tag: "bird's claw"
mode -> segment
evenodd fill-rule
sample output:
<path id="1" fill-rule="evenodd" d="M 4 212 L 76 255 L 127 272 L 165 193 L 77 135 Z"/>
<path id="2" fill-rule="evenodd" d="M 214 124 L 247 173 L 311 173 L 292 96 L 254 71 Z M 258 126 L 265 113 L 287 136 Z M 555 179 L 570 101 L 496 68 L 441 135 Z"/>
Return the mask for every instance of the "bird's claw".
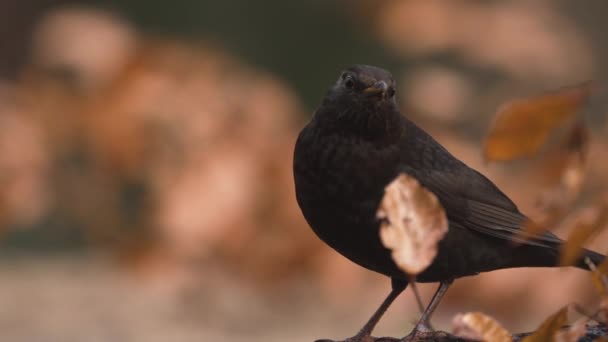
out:
<path id="1" fill-rule="evenodd" d="M 420 321 L 422 322 L 418 322 L 414 328 L 413 332 L 426 333 L 435 331 L 432 327 L 429 322 L 424 322 Z"/>
<path id="2" fill-rule="evenodd" d="M 328 339 L 323 339 L 317 340 L 314 342 L 373 342 L 377 340 L 368 334 L 362 335 L 358 334 L 354 336 L 340 341 L 336 341 Z"/>
<path id="3" fill-rule="evenodd" d="M 316 340 L 315 342 L 407 342 L 430 341 L 449 341 L 460 340 L 458 337 L 442 331 L 436 331 L 429 328 L 428 324 L 419 323 L 408 335 L 400 339 L 392 337 L 374 337 L 368 334 L 366 335 L 360 335 L 358 334 L 352 337 L 340 341 L 325 339 Z"/>
<path id="4" fill-rule="evenodd" d="M 412 341 L 424 340 L 428 339 L 429 335 L 432 335 L 436 332 L 432 328 L 428 322 L 423 321 L 419 321 L 411 332 L 401 340 L 409 342 Z"/>
<path id="5" fill-rule="evenodd" d="M 326 339 L 317 340 L 314 342 L 401 342 L 402 340 L 396 338 L 390 337 L 374 337 L 368 334 L 369 335 L 356 335 L 354 336 L 341 341 L 337 341 Z"/>

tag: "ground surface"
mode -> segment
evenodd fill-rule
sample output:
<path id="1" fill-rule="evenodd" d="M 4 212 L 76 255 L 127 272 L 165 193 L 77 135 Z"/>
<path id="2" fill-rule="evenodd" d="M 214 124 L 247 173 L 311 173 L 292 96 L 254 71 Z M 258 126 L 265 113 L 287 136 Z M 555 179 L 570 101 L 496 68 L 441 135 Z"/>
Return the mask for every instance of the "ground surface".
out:
<path id="1" fill-rule="evenodd" d="M 6 258 L 0 262 L 0 341 L 60 342 L 81 341 L 150 341 L 261 341 L 311 341 L 322 338 L 340 339 L 353 335 L 385 294 L 389 284 L 381 278 L 373 279 L 360 289 L 332 302 L 315 288 L 310 280 L 294 281 L 293 286 L 264 295 L 254 289 L 248 288 L 219 271 L 210 269 L 204 272 L 201 282 L 189 290 L 175 292 L 175 277 L 169 275 L 157 277 L 143 277 L 121 269 L 110 263 L 103 257 L 56 257 L 39 256 L 23 258 Z M 538 325 L 543 317 L 527 316 L 531 310 L 523 303 L 517 306 L 526 314 L 512 315 L 513 307 L 501 311 L 488 305 L 489 301 L 476 301 L 463 295 L 471 284 L 488 284 L 488 275 L 460 281 L 438 311 L 433 323 L 439 328 L 449 331 L 451 318 L 458 311 L 489 311 L 511 331 L 526 331 Z M 411 293 L 407 291 L 395 303 L 379 326 L 375 336 L 404 336 L 417 316 Z M 572 274 L 548 269 L 548 274 L 562 277 L 565 283 Z M 434 286 L 421 285 L 424 298 L 428 298 Z M 553 300 L 556 307 L 568 300 L 569 294 L 564 291 L 564 297 Z M 522 271 L 510 271 L 502 276 L 523 277 Z M 537 315 L 552 313 L 553 308 L 548 307 Z M 574 270 L 574 276 L 586 275 Z M 508 320 L 513 315 L 516 319 Z"/>

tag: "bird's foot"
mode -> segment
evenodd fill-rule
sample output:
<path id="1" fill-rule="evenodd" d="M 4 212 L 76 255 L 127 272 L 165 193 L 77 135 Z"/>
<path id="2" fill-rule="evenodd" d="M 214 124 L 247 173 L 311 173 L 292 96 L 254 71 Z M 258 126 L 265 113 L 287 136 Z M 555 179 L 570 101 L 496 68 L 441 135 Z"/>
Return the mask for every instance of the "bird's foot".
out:
<path id="1" fill-rule="evenodd" d="M 415 332 L 425 333 L 429 332 L 433 332 L 435 331 L 430 324 L 430 322 L 427 322 L 421 321 L 417 323 L 414 329 Z"/>
<path id="2" fill-rule="evenodd" d="M 392 337 L 374 337 L 368 334 L 366 335 L 362 335 L 358 334 L 347 339 L 338 341 L 327 339 L 316 340 L 315 342 L 404 342 L 433 341 L 437 342 L 450 341 L 468 341 L 442 331 L 435 331 L 428 328 L 428 326 L 421 324 L 414 329 L 410 334 L 400 339 Z"/>
<path id="3" fill-rule="evenodd" d="M 424 340 L 435 333 L 434 329 L 430 326 L 429 322 L 419 321 L 411 332 L 401 340 L 404 341 L 415 341 Z"/>
<path id="4" fill-rule="evenodd" d="M 336 341 L 328 339 L 323 339 L 317 340 L 314 342 L 374 342 L 377 340 L 368 333 L 362 332 L 361 332 L 356 335 L 352 337 L 348 338 L 344 340 Z"/>
<path id="5" fill-rule="evenodd" d="M 405 342 L 428 341 L 440 342 L 447 341 L 468 341 L 443 331 L 418 331 L 414 330 L 408 335 L 398 341 L 401 342 Z"/>
<path id="6" fill-rule="evenodd" d="M 354 336 L 341 341 L 337 341 L 326 339 L 322 339 L 314 341 L 317 342 L 400 342 L 401 340 L 396 338 L 388 337 L 379 337 L 381 338 L 374 337 L 368 334 L 366 335 L 360 335 L 358 334 Z"/>

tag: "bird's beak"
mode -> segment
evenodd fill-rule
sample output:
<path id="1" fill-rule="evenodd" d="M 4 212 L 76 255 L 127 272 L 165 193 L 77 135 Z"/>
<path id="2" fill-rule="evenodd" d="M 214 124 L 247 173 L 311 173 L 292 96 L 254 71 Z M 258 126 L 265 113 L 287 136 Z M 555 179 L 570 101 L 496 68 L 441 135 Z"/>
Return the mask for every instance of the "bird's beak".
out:
<path id="1" fill-rule="evenodd" d="M 362 91 L 367 95 L 382 95 L 382 97 L 385 97 L 388 89 L 388 84 L 384 81 L 379 81 L 374 84 L 374 85 L 367 88 Z"/>

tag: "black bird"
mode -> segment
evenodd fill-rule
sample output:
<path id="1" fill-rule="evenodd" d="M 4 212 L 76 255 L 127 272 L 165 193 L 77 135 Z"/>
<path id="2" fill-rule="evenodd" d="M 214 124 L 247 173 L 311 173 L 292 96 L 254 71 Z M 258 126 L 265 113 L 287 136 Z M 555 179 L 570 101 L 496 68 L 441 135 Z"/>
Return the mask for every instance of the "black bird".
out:
<path id="1" fill-rule="evenodd" d="M 359 333 L 349 340 L 356 341 L 368 339 L 377 322 L 393 301 L 408 285 L 408 276 L 398 268 L 379 239 L 379 223 L 376 213 L 386 185 L 401 173 L 410 175 L 435 194 L 444 208 L 449 222 L 449 231 L 439 245 L 439 251 L 432 264 L 415 279 L 419 282 L 440 282 L 439 288 L 410 336 L 428 330 L 428 319 L 453 279 L 499 269 L 522 267 L 554 267 L 558 265 L 559 250 L 562 240 L 550 232 L 534 237 L 522 237 L 520 227 L 526 218 L 512 201 L 490 180 L 455 157 L 427 133 L 400 113 L 395 98 L 395 83 L 389 71 L 373 66 L 357 65 L 345 70 L 327 93 L 312 119 L 301 132 L 295 146 L 293 166 L 297 201 L 307 221 L 319 238 L 341 254 L 357 264 L 390 277 L 392 281 L 392 291 Z M 583 254 L 597 264 L 604 260 L 604 256 L 586 249 Z M 582 257 L 575 267 L 588 269 Z"/>

